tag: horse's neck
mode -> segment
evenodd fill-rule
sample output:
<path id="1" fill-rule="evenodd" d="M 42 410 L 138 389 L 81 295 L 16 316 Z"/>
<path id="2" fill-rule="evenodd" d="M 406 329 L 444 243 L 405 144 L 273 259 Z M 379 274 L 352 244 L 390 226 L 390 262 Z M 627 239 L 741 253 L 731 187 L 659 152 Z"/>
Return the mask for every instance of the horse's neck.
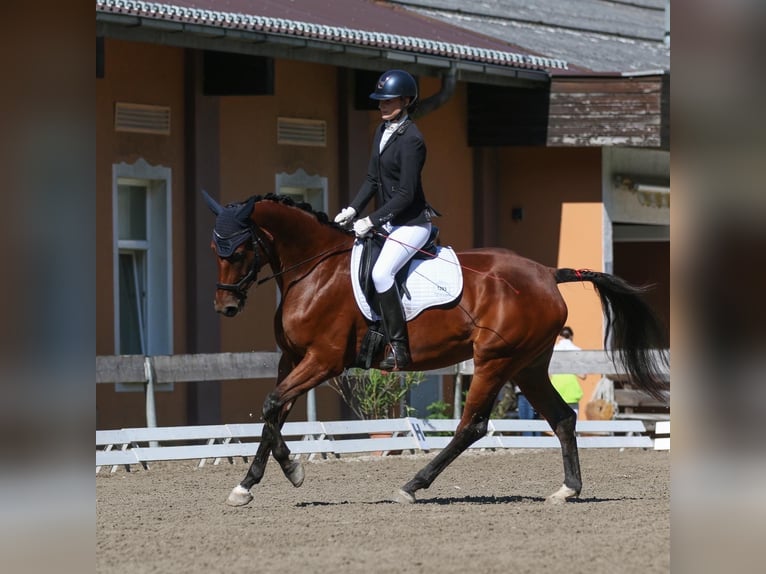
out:
<path id="1" fill-rule="evenodd" d="M 280 260 L 275 263 L 284 269 L 319 256 L 343 245 L 348 239 L 345 235 L 317 220 L 314 214 L 307 212 L 295 211 L 299 208 L 289 208 L 285 206 L 271 206 L 271 210 L 263 210 L 263 217 L 255 217 L 256 224 L 273 237 L 274 255 Z"/>

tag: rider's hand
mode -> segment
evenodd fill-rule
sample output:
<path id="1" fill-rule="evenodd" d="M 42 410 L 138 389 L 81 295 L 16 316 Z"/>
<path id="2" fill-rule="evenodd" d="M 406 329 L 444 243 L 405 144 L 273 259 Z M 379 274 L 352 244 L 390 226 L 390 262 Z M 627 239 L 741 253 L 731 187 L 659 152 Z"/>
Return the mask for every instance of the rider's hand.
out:
<path id="1" fill-rule="evenodd" d="M 360 238 L 365 236 L 369 234 L 373 227 L 374 227 L 369 217 L 364 218 L 356 221 L 353 227 L 356 237 Z"/>
<path id="2" fill-rule="evenodd" d="M 335 216 L 334 222 L 342 226 L 346 225 L 353 219 L 357 212 L 354 208 L 349 206 L 341 210 L 342 211 Z"/>

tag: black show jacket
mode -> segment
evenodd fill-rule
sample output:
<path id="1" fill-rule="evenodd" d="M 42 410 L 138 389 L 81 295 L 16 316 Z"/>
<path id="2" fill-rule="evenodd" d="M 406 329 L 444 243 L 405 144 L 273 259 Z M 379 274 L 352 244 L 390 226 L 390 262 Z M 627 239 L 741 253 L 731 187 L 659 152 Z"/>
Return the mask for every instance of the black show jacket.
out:
<path id="1" fill-rule="evenodd" d="M 390 137 L 382 151 L 378 152 L 385 125 L 381 124 L 376 130 L 367 175 L 351 205 L 360 214 L 371 198 L 375 195 L 378 208 L 369 216 L 373 225 L 379 226 L 390 221 L 393 225 L 414 225 L 430 221 L 431 217 L 438 214 L 426 203 L 421 180 L 421 174 L 426 158 L 426 147 L 422 134 L 414 123 L 407 119 Z"/>

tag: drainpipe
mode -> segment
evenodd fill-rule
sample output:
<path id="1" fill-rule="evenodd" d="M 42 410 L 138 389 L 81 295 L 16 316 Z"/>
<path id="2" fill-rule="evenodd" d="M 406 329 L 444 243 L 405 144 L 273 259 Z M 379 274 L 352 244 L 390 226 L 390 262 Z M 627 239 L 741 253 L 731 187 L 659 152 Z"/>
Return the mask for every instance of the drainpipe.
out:
<path id="1" fill-rule="evenodd" d="M 413 119 L 417 120 L 434 111 L 446 103 L 453 95 L 457 79 L 457 69 L 455 63 L 451 63 L 449 71 L 442 76 L 442 82 L 441 89 L 436 94 L 432 95 L 427 98 L 420 101 L 412 115 Z"/>
<path id="2" fill-rule="evenodd" d="M 665 5 L 665 24 L 664 43 L 669 46 L 670 44 L 670 0 L 666 0 Z"/>

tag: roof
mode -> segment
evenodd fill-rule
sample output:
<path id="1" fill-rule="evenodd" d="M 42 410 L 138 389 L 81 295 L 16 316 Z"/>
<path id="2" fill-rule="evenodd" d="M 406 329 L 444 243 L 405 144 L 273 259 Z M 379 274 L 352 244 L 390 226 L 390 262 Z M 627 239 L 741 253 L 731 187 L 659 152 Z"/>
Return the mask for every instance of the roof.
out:
<path id="1" fill-rule="evenodd" d="M 467 3 L 463 0 L 389 0 L 394 4 L 421 15 L 427 16 L 528 49 L 533 49 L 550 57 L 566 60 L 571 67 L 577 67 L 596 72 L 629 72 L 668 71 L 670 67 L 670 45 L 665 43 L 666 31 L 669 39 L 669 21 L 665 10 L 669 8 L 669 0 L 543 0 L 485 0 Z"/>
<path id="2" fill-rule="evenodd" d="M 510 43 L 394 6 L 390 3 L 360 0 L 173 0 L 168 2 L 127 0 L 96 0 L 97 22 L 111 31 L 121 28 L 120 33 L 125 34 L 131 26 L 164 31 L 161 40 L 183 46 L 178 36 L 196 35 L 201 38 L 264 43 L 280 41 L 289 43 L 294 52 L 300 47 L 348 56 L 380 57 L 400 63 L 445 68 L 451 65 L 479 74 L 500 74 L 509 69 L 543 72 L 568 70 L 568 63 L 564 59 L 546 57 L 536 50 L 522 49 Z"/>

